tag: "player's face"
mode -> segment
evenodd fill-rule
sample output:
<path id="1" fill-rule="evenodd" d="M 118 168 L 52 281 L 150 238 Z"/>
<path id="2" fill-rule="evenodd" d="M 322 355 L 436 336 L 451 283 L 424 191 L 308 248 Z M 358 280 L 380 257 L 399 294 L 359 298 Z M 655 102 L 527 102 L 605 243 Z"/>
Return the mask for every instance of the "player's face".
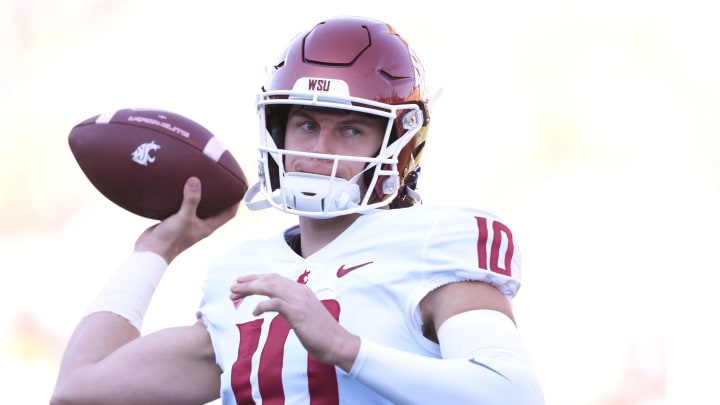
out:
<path id="1" fill-rule="evenodd" d="M 297 151 L 327 154 L 367 157 L 375 156 L 379 149 L 385 133 L 387 120 L 367 114 L 341 110 L 323 109 L 308 107 L 293 106 L 289 113 L 285 137 L 285 149 Z M 285 156 L 285 170 L 289 172 L 301 172 L 330 175 L 333 164 L 332 160 L 293 156 Z M 343 161 L 339 163 L 336 176 L 348 180 L 363 170 L 365 163 Z"/>

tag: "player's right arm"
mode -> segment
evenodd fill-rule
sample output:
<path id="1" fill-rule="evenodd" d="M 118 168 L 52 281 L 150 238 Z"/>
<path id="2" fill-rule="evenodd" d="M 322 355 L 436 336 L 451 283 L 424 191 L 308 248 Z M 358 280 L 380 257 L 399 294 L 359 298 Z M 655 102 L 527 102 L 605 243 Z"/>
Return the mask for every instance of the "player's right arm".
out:
<path id="1" fill-rule="evenodd" d="M 172 328 L 144 336 L 140 334 L 141 323 L 153 293 L 168 264 L 180 253 L 211 233 L 234 216 L 237 210 L 237 204 L 215 217 L 200 219 L 195 215 L 201 196 L 201 185 L 197 178 L 186 181 L 182 206 L 177 213 L 145 231 L 136 242 L 135 251 L 112 277 L 76 328 L 66 347 L 51 404 L 55 405 L 78 404 L 203 404 L 219 397 L 220 375 L 209 334 L 200 320 L 192 326 Z"/>
<path id="2" fill-rule="evenodd" d="M 102 404 L 106 405 L 121 404 L 203 404 L 219 397 L 220 369 L 216 364 L 213 349 L 208 332 L 200 321 L 193 325 L 166 329 L 141 337 L 139 331 L 123 318 L 110 312 L 97 312 L 86 317 L 78 326 L 67 346 L 51 402 L 54 405 L 81 404 Z"/>

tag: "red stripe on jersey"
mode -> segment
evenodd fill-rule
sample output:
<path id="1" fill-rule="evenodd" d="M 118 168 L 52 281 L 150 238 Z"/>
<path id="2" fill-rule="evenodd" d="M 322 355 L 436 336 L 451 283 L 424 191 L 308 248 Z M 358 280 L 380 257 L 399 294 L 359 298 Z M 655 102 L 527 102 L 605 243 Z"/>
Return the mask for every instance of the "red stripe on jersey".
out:
<path id="1" fill-rule="evenodd" d="M 275 316 L 271 322 L 268 334 L 268 338 L 261 353 L 258 372 L 258 385 L 261 397 L 263 398 L 263 404 L 272 405 L 285 405 L 285 400 L 284 391 L 282 383 L 282 372 L 283 364 L 284 346 L 291 328 L 283 316 Z"/>
<path id="2" fill-rule="evenodd" d="M 261 327 L 264 319 L 256 319 L 256 320 L 242 324 L 237 325 L 239 331 L 241 344 L 238 349 L 238 356 L 232 367 L 231 384 L 237 404 L 252 404 L 256 403 L 252 399 L 252 388 L 250 382 L 251 363 L 253 354 L 256 352 L 259 342 Z"/>
<path id="3" fill-rule="evenodd" d="M 339 397 L 336 370 L 335 365 L 320 362 L 316 357 L 308 355 L 308 385 L 310 397 L 310 405 L 330 405 L 339 403 Z M 339 320 L 340 307 L 338 302 L 334 300 L 323 300 L 322 302 L 335 319 Z"/>

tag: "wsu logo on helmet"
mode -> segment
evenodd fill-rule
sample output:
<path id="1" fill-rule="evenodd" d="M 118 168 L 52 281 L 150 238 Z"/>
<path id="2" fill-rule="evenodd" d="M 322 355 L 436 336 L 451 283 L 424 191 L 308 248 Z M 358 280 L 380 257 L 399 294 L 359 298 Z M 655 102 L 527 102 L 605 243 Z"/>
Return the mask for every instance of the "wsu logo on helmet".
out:
<path id="1" fill-rule="evenodd" d="M 138 146 L 132 153 L 132 160 L 141 165 L 147 166 L 149 163 L 153 163 L 157 157 L 150 153 L 162 148 L 153 141 L 149 143 L 145 143 Z"/>
<path id="2" fill-rule="evenodd" d="M 306 92 L 322 92 L 347 97 L 351 96 L 350 95 L 348 84 L 344 81 L 339 79 L 315 78 L 303 77 L 296 81 L 293 87 L 293 91 Z"/>
<path id="3" fill-rule="evenodd" d="M 309 79 L 308 84 L 308 90 L 313 91 L 321 91 L 326 92 L 330 91 L 330 88 L 331 80 L 317 79 Z"/>

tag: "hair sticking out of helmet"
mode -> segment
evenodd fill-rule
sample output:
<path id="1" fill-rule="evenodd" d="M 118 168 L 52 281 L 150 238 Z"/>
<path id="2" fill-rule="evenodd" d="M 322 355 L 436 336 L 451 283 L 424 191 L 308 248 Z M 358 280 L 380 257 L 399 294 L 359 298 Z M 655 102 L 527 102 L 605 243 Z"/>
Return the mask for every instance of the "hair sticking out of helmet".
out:
<path id="1" fill-rule="evenodd" d="M 270 206 L 299 215 L 323 218 L 359 212 L 366 213 L 382 207 L 399 208 L 414 205 L 420 198 L 415 191 L 420 161 L 427 136 L 430 120 L 424 69 L 414 52 L 392 26 L 381 21 L 358 17 L 338 17 L 323 21 L 293 39 L 269 74 L 267 82 L 257 100 L 257 110 L 260 121 L 260 139 L 259 184 L 246 194 L 246 202 L 251 209 Z M 362 159 L 346 156 L 312 154 L 314 159 L 329 159 L 335 165 L 344 160 L 364 161 L 366 165 L 365 173 L 350 181 L 362 184 L 363 193 L 355 193 L 355 186 L 344 184 L 345 180 L 333 176 L 311 177 L 285 173 L 283 163 L 286 156 L 304 153 L 285 149 L 285 133 L 290 105 L 298 105 L 337 109 L 373 115 L 387 120 L 386 133 L 377 154 Z M 261 191 L 267 203 L 252 203 L 252 197 Z M 318 202 L 297 204 L 309 195 L 318 198 Z M 345 193 L 338 190 L 354 190 Z M 308 186 L 312 191 L 302 189 Z"/>

